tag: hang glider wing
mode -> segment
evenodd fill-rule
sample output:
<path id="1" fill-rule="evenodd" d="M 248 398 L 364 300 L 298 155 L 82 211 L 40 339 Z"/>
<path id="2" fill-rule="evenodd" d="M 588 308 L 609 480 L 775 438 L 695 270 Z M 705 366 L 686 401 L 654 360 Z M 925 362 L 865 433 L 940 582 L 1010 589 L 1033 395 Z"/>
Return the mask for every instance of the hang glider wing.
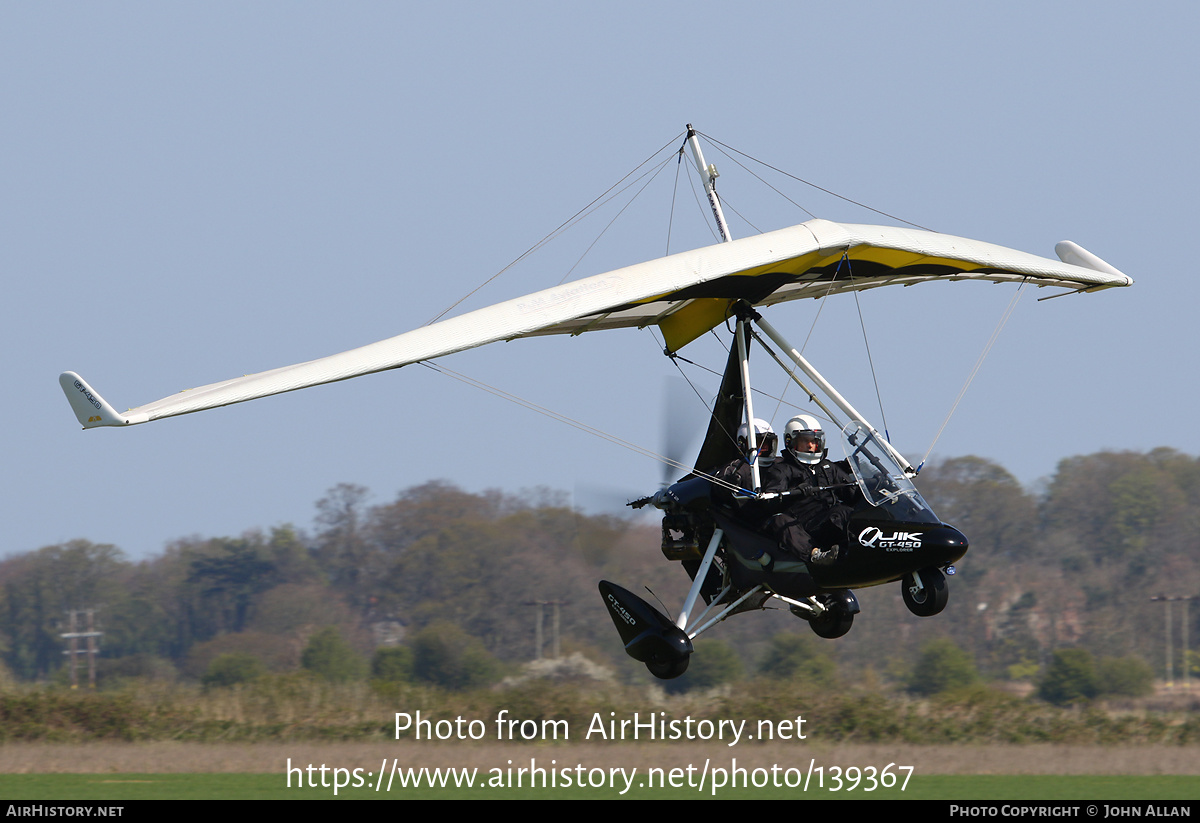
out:
<path id="1" fill-rule="evenodd" d="M 1057 244 L 1057 261 L 974 240 L 918 230 L 813 220 L 790 228 L 678 254 L 579 280 L 472 312 L 340 354 L 191 389 L 120 414 L 74 372 L 63 372 L 59 381 L 83 427 L 134 425 L 396 368 L 497 341 L 532 336 L 659 325 L 669 350 L 675 351 L 724 321 L 733 301 L 744 300 L 757 306 L 894 284 L 908 285 L 931 280 L 1027 281 L 1040 286 L 1059 286 L 1076 292 L 1131 285 L 1132 279 L 1071 242 Z"/>

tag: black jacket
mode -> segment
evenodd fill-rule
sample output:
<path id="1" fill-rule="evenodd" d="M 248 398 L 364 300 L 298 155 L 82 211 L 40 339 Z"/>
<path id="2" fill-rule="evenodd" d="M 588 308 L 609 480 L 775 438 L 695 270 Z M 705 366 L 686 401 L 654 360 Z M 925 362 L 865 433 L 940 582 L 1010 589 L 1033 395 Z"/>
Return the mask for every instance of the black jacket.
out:
<path id="1" fill-rule="evenodd" d="M 854 477 L 845 461 L 834 462 L 825 457 L 815 464 L 803 464 L 788 450 L 784 450 L 781 458 L 775 462 L 779 482 L 785 490 L 808 489 L 806 493 L 788 495 L 785 511 L 809 529 L 826 519 L 830 511 L 839 506 L 854 506 L 861 496 Z"/>

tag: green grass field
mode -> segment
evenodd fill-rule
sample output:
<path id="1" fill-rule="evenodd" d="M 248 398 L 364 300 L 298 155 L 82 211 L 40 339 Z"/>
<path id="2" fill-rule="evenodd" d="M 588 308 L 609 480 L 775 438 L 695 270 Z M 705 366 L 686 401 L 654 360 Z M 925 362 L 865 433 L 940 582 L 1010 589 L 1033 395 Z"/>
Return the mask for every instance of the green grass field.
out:
<path id="1" fill-rule="evenodd" d="M 791 788 L 724 788 L 715 792 L 684 788 L 633 788 L 623 796 L 613 789 L 547 788 L 395 789 L 390 792 L 363 788 L 339 790 L 336 799 L 619 799 L 808 799 L 1026 800 L 1192 800 L 1200 797 L 1200 776 L 1067 776 L 989 775 L 983 776 L 915 775 L 905 788 L 841 791 Z M 43 801 L 91 800 L 106 801 L 139 800 L 176 800 L 335 799 L 332 788 L 288 788 L 282 774 L 130 774 L 126 775 L 32 774 L 0 776 L 0 797 L 5 801 L 28 800 Z"/>

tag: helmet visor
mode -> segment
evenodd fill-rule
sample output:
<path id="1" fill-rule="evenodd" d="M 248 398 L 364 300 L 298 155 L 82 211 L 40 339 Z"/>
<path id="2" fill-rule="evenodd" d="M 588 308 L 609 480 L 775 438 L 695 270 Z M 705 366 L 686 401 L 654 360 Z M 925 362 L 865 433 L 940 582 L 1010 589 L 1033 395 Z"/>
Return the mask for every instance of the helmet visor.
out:
<path id="1" fill-rule="evenodd" d="M 792 434 L 789 448 L 793 451 L 804 453 L 816 453 L 823 452 L 825 448 L 825 442 L 824 433 L 819 431 L 799 431 Z"/>

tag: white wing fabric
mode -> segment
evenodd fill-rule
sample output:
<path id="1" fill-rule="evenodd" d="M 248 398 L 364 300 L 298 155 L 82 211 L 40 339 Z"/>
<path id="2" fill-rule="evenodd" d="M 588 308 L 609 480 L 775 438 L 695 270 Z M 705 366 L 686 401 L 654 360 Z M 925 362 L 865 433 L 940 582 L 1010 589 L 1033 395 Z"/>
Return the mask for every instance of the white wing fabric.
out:
<path id="1" fill-rule="evenodd" d="M 758 306 L 892 284 L 910 284 L 936 279 L 1014 281 L 1081 291 L 1131 285 L 1133 280 L 1071 242 L 1060 243 L 1056 250 L 1065 263 L 986 243 L 927 231 L 813 220 L 793 227 L 678 254 L 594 276 L 484 308 L 340 354 L 191 389 L 122 413 L 117 412 L 74 372 L 64 372 L 59 381 L 84 428 L 138 424 L 396 368 L 493 342 L 531 336 L 659 325 L 669 350 L 675 351 L 725 320 L 732 302 L 741 299 Z"/>

